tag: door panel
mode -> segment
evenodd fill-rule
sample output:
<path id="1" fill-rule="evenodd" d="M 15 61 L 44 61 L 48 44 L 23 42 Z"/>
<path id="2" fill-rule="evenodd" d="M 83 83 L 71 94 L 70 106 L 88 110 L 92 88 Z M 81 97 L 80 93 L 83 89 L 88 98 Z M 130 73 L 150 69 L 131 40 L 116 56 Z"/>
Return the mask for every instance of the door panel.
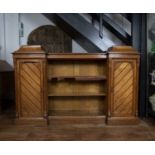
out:
<path id="1" fill-rule="evenodd" d="M 111 115 L 116 117 L 129 116 L 133 116 L 135 112 L 135 80 L 134 82 L 136 76 L 135 75 L 136 64 L 135 61 L 131 60 L 127 60 L 122 62 L 123 61 L 118 59 L 116 60 L 112 60 L 112 70 L 113 68 L 112 77 L 112 83 L 113 81 L 112 88 L 112 92 L 111 101 L 112 99 L 111 106 Z"/>
<path id="2" fill-rule="evenodd" d="M 42 85 L 41 78 L 42 68 L 42 64 L 40 61 L 34 60 L 29 61 L 29 60 L 27 61 L 20 61 L 19 64 L 19 79 L 20 85 L 19 83 L 20 89 L 19 87 L 20 93 L 20 116 L 23 117 L 41 117 L 42 115 L 42 90 L 41 92 Z"/>

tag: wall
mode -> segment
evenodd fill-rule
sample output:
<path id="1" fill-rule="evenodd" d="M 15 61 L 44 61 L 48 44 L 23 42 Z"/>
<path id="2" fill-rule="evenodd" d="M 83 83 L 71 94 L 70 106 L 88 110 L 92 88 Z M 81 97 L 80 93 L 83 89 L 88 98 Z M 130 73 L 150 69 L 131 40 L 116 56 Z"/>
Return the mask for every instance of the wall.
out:
<path id="1" fill-rule="evenodd" d="M 19 26 L 18 22 L 19 18 L 18 20 L 18 14 L 5 14 L 5 31 L 6 51 L 5 50 L 6 54 L 6 61 L 10 63 L 11 64 L 13 64 L 12 55 L 11 53 L 18 49 L 19 47 L 19 33 L 18 26 Z"/>
<path id="2" fill-rule="evenodd" d="M 4 39 L 5 41 L 4 35 L 5 37 L 4 33 L 4 29 L 5 31 L 4 26 L 5 28 L 4 23 L 4 19 L 5 21 L 4 16 L 4 14 L 0 14 L 0 57 L 1 59 L 5 59 L 5 42 Z"/>
<path id="3" fill-rule="evenodd" d="M 1 17 L 0 22 L 1 20 L 0 24 L 1 28 L 0 26 L 0 32 L 1 36 L 0 41 L 0 58 L 5 60 L 10 64 L 12 65 L 13 64 L 12 55 L 11 53 L 17 49 L 19 48 L 19 41 L 18 37 L 19 39 L 18 22 L 18 14 L 0 14 L 0 19 Z"/>

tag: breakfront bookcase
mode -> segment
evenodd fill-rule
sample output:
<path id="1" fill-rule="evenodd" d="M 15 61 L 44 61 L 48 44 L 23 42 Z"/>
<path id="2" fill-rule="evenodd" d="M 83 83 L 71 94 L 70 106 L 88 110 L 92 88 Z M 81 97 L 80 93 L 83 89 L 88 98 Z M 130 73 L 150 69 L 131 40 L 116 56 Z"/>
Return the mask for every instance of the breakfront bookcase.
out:
<path id="1" fill-rule="evenodd" d="M 138 123 L 138 85 L 139 63 L 139 55 L 136 50 L 129 46 L 118 46 L 110 48 L 106 53 L 47 53 L 46 51 L 42 50 L 40 46 L 22 46 L 21 48 L 13 53 L 15 72 L 16 94 L 16 122 L 21 123 L 39 123 L 52 124 L 52 120 L 57 120 L 62 123 L 68 121 L 82 123 L 91 123 L 124 124 L 133 124 Z"/>

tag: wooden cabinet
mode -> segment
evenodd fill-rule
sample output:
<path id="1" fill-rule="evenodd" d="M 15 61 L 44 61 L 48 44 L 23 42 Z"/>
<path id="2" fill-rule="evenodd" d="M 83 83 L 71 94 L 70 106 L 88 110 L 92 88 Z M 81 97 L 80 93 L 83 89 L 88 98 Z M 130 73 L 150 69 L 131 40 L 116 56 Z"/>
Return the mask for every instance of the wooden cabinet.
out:
<path id="1" fill-rule="evenodd" d="M 28 50 L 25 54 L 21 55 L 20 51 L 18 51 L 18 52 L 14 54 L 15 73 L 16 91 L 16 115 L 19 120 L 36 120 L 43 121 L 47 117 L 45 95 L 45 76 L 46 78 L 45 73 L 46 72 L 45 68 L 46 62 L 44 58 L 43 59 L 44 53 L 40 54 L 37 58 L 35 58 L 38 53 L 36 52 L 30 54 Z M 29 50 L 31 50 L 30 47 Z"/>
<path id="2" fill-rule="evenodd" d="M 91 54 L 81 53 L 50 53 L 46 54 L 39 46 L 25 46 L 14 53 L 16 87 L 17 117 L 19 120 L 24 119 L 30 120 L 31 119 L 36 120 L 40 119 L 45 120 L 52 124 L 52 119 L 62 120 L 61 123 L 66 122 L 66 119 L 75 122 L 86 122 L 84 123 L 92 122 L 96 123 L 96 122 L 112 124 L 127 123 L 134 123 L 137 118 L 138 80 L 138 72 L 139 54 L 130 47 L 117 47 L 111 49 L 106 53 L 95 53 Z"/>
<path id="3" fill-rule="evenodd" d="M 19 104 L 19 115 L 22 117 L 42 117 L 43 113 L 43 101 L 42 84 L 41 79 L 42 73 L 42 69 L 43 69 L 42 65 L 42 61 L 36 60 L 19 60 L 17 63 L 18 70 L 17 71 L 19 75 L 18 82 L 20 94 L 20 98 L 19 102 L 23 104 Z"/>
<path id="4" fill-rule="evenodd" d="M 133 49 L 128 47 L 127 49 L 126 47 L 119 49 L 121 48 L 114 47 L 116 48 L 112 48 L 109 52 L 109 91 L 108 96 L 109 94 L 108 109 L 108 124 L 128 124 L 137 123 L 137 119 L 138 111 L 137 113 L 138 105 L 138 85 L 139 55 Z"/>

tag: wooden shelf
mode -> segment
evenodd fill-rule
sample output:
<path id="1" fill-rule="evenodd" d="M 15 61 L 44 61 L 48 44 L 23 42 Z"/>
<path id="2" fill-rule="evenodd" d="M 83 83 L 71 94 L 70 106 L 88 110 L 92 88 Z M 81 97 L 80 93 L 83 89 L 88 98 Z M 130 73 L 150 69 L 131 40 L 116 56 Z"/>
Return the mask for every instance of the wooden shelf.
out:
<path id="1" fill-rule="evenodd" d="M 71 55 L 68 55 L 69 57 L 64 58 L 60 61 L 57 60 L 61 57 L 61 55 L 57 56 L 51 61 L 48 58 L 48 69 L 47 73 L 48 87 L 48 104 L 49 116 L 53 119 L 64 119 L 64 117 L 71 118 L 71 121 L 76 122 L 72 121 L 73 117 L 77 119 L 79 118 L 80 123 L 80 117 L 84 117 L 86 124 L 88 120 L 90 123 L 94 117 L 94 123 L 97 117 L 99 117 L 100 122 L 104 122 L 106 105 L 107 83 L 107 61 L 103 61 L 103 59 L 94 59 L 91 54 L 88 61 L 88 54 L 86 60 L 83 55 L 77 54 L 74 58 L 70 58 Z M 51 58 L 56 55 L 51 56 Z M 79 58 L 83 60 L 82 62 Z"/>
<path id="2" fill-rule="evenodd" d="M 65 93 L 53 94 L 55 93 L 51 94 L 49 94 L 48 97 L 68 97 L 66 96 L 71 97 L 80 97 L 89 96 L 92 97 L 90 96 L 94 97 L 105 96 L 107 95 L 104 93 L 96 93 L 98 94 L 92 93 L 71 93 L 73 94 Z"/>
<path id="3" fill-rule="evenodd" d="M 106 80 L 106 76 L 104 75 L 100 75 L 102 76 L 49 76 L 48 79 L 50 81 L 55 80 L 59 81 L 64 80 L 68 80 L 83 81 L 99 81 Z"/>

